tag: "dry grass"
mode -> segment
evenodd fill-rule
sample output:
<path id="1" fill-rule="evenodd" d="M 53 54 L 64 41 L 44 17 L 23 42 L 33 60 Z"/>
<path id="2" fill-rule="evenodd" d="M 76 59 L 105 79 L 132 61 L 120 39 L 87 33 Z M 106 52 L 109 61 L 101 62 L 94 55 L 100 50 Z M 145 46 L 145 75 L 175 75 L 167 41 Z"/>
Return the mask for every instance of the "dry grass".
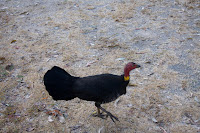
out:
<path id="1" fill-rule="evenodd" d="M 200 116 L 199 112 L 200 108 L 200 95 L 198 82 L 199 76 L 199 47 L 197 35 L 199 24 L 195 17 L 194 25 L 191 29 L 190 24 L 194 16 L 198 16 L 198 1 L 188 0 L 184 1 L 176 0 L 176 3 L 169 3 L 162 0 L 119 2 L 105 2 L 100 1 L 93 3 L 91 1 L 79 2 L 71 0 L 50 2 L 29 3 L 22 1 L 18 2 L 10 0 L 0 4 L 0 30 L 1 28 L 0 38 L 0 132 L 99 132 L 101 128 L 101 133 L 106 132 L 134 132 L 139 133 L 146 132 L 179 133 L 185 132 L 190 133 L 196 133 L 200 131 Z M 99 118 L 91 117 L 91 113 L 96 109 L 93 102 L 83 101 L 77 98 L 70 101 L 61 101 L 55 102 L 47 93 L 43 84 L 43 76 L 48 69 L 55 65 L 62 67 L 71 74 L 75 76 L 86 76 L 104 73 L 122 74 L 124 65 L 129 61 L 133 61 L 141 64 L 142 68 L 131 72 L 131 78 L 130 85 L 127 89 L 127 94 L 120 97 L 118 102 L 114 102 L 102 105 L 104 107 L 115 115 L 119 117 L 120 121 L 115 124 L 109 119 L 103 120 Z M 66 115 L 65 121 L 61 123 L 59 117 L 52 116 L 52 121 L 49 120 L 49 112 L 56 108 L 60 109 L 62 113 Z M 187 68 L 173 67 L 182 63 Z M 164 33 L 168 36 L 166 38 L 161 35 Z M 167 15 L 160 15 L 165 12 Z M 178 6 L 177 9 L 171 7 Z"/>

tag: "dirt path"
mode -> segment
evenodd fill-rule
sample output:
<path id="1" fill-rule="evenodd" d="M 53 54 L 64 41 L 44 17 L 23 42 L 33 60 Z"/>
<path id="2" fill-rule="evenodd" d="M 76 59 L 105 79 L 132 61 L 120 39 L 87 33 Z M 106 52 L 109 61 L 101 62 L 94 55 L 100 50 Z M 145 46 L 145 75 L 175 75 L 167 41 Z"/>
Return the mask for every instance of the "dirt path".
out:
<path id="1" fill-rule="evenodd" d="M 200 52 L 200 2 L 197 0 L 146 0 L 142 1 L 138 0 L 134 0 L 124 1 L 120 0 L 100 1 L 88 0 L 82 1 L 78 0 L 30 1 L 22 0 L 18 1 L 10 0 L 0 0 L 0 115 L 0 132 L 68 132 L 77 133 L 81 132 L 86 133 L 102 132 L 143 133 L 155 132 L 168 133 L 196 133 L 200 132 Z M 73 75 L 78 76 L 86 76 L 96 74 L 105 73 L 122 74 L 124 65 L 130 61 L 134 61 L 141 65 L 142 69 L 131 72 L 131 78 L 130 85 L 127 89 L 127 94 L 120 97 L 117 101 L 103 105 L 106 109 L 119 117 L 120 122 L 115 124 L 109 119 L 103 120 L 89 116 L 96 109 L 93 102 L 88 102 L 77 99 L 66 101 L 55 102 L 46 92 L 42 81 L 44 73 L 54 65 L 60 66 Z M 48 112 L 56 108 L 60 109 L 64 116 L 60 117 L 51 116 Z"/>

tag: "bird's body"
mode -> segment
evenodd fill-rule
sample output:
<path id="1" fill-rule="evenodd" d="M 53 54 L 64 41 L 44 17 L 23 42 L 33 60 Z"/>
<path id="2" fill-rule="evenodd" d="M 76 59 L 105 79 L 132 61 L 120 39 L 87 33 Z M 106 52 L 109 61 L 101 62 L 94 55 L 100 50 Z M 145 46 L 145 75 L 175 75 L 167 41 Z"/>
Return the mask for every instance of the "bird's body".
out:
<path id="1" fill-rule="evenodd" d="M 113 101 L 123 94 L 126 94 L 126 88 L 129 82 L 129 72 L 133 69 L 140 67 L 140 66 L 134 63 L 129 63 L 129 66 L 128 63 L 124 70 L 125 73 L 123 75 L 103 74 L 85 77 L 76 77 L 72 76 L 66 72 L 66 71 L 59 67 L 55 66 L 44 75 L 44 83 L 46 87 L 46 89 L 55 101 L 56 100 L 70 100 L 77 97 L 83 100 L 91 101 L 95 101 L 95 105 L 98 109 L 98 113 L 100 108 L 102 111 L 107 113 L 111 118 L 114 122 L 113 118 L 117 120 L 119 120 L 109 112 L 108 112 L 100 106 L 100 104 L 105 103 L 107 103 Z"/>
<path id="2" fill-rule="evenodd" d="M 125 81 L 123 80 L 124 76 L 123 75 L 121 76 L 109 74 L 103 74 L 99 75 L 91 76 L 81 78 L 75 81 L 75 83 L 73 87 L 74 91 L 74 92 L 78 98 L 89 101 L 94 101 L 100 103 L 107 103 L 112 101 L 116 99 L 120 96 L 126 93 L 126 86 L 128 85 L 129 81 Z"/>

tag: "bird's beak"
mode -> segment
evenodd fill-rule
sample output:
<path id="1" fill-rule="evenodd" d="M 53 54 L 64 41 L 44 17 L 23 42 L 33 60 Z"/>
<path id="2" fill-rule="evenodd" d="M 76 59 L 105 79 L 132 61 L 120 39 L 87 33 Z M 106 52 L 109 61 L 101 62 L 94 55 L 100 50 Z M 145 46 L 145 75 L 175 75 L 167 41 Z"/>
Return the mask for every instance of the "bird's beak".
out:
<path id="1" fill-rule="evenodd" d="M 140 65 L 136 65 L 136 68 L 140 68 L 141 66 Z"/>

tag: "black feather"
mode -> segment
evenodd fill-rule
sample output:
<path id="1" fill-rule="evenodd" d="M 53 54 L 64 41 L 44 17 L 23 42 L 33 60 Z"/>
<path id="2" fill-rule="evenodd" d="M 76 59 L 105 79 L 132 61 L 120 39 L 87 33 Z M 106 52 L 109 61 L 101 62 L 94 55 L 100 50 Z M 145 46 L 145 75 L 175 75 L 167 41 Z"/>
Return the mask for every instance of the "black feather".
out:
<path id="1" fill-rule="evenodd" d="M 124 81 L 124 77 L 123 75 L 121 76 L 109 74 L 103 74 L 99 75 L 91 76 L 81 78 L 75 81 L 74 83 L 73 90 L 77 97 L 84 100 L 90 101 L 94 101 L 100 103 L 105 103 L 110 102 L 116 99 L 120 96 L 126 93 L 126 86 L 128 85 L 128 81 Z"/>
<path id="2" fill-rule="evenodd" d="M 76 77 L 74 77 L 69 74 L 64 70 L 56 66 L 55 66 L 50 70 L 48 70 L 44 76 L 44 84 L 46 87 L 47 92 L 48 90 L 49 95 L 51 95 L 54 100 L 70 100 L 76 97 L 73 93 L 73 85 L 76 79 L 79 79 Z"/>

